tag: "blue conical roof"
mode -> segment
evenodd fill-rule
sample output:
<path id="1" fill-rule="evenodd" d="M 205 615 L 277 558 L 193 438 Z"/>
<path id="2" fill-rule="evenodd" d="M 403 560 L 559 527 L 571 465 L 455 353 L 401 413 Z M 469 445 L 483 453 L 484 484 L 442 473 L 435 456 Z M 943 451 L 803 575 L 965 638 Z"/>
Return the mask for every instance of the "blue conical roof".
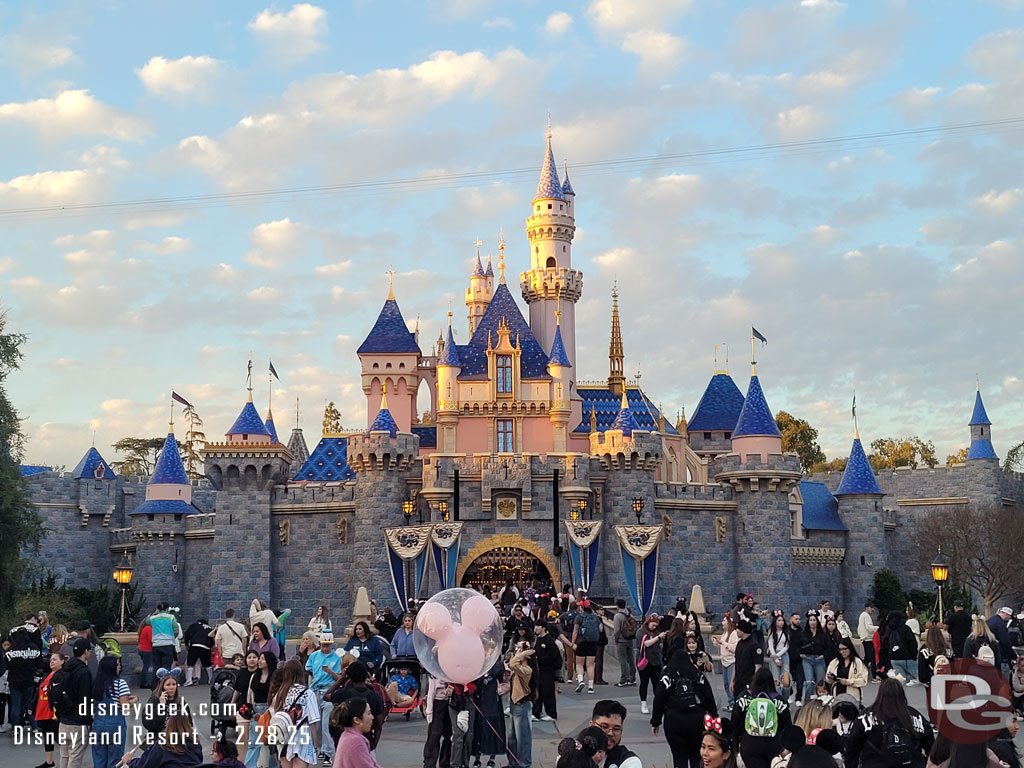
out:
<path id="1" fill-rule="evenodd" d="M 323 437 L 295 476 L 295 481 L 319 481 L 324 482 L 349 480 L 355 478 L 355 472 L 347 463 L 347 437 Z"/>
<path id="2" fill-rule="evenodd" d="M 250 399 L 245 405 L 226 435 L 252 434 L 261 435 L 271 435 Z"/>
<path id="3" fill-rule="evenodd" d="M 556 329 L 550 357 L 548 362 L 549 366 L 553 366 L 572 367 L 565 350 L 560 329 L 560 325 L 556 325 Z"/>
<path id="4" fill-rule="evenodd" d="M 758 378 L 756 374 L 751 376 L 748 391 L 733 431 L 733 438 L 750 435 L 782 437 L 777 425 L 765 398 Z"/>
<path id="5" fill-rule="evenodd" d="M 489 256 L 487 266 L 485 272 L 485 277 L 493 277 L 494 273 L 492 263 Z"/>
<path id="6" fill-rule="evenodd" d="M 366 338 L 357 350 L 357 354 L 394 353 L 399 354 L 420 352 L 414 333 L 409 331 L 397 303 L 394 298 L 388 298 L 383 306 L 373 327 Z"/>
<path id="7" fill-rule="evenodd" d="M 183 465 L 175 437 L 172 433 L 168 433 L 161 451 L 159 455 L 152 475 L 149 481 L 150 484 L 163 484 L 188 485 L 189 481 Z"/>
<path id="8" fill-rule="evenodd" d="M 980 439 L 972 439 L 967 455 L 967 459 L 998 459 L 990 439 Z"/>
<path id="9" fill-rule="evenodd" d="M 687 425 L 687 432 L 718 431 L 732 431 L 735 427 L 744 403 L 744 396 L 728 373 L 716 373 L 710 381 Z"/>
<path id="10" fill-rule="evenodd" d="M 477 253 L 475 265 L 472 273 L 472 277 L 484 277 L 485 275 L 483 267 L 481 261 L 479 253 Z"/>
<path id="11" fill-rule="evenodd" d="M 77 479 L 84 478 L 95 478 L 96 474 L 96 467 L 103 466 L 103 478 L 115 478 L 115 473 L 109 465 L 103 458 L 95 447 L 91 447 L 83 457 L 73 471 L 72 477 Z"/>
<path id="12" fill-rule="evenodd" d="M 991 425 L 984 406 L 981 395 L 980 390 L 976 392 L 976 397 L 973 411 L 971 419 L 969 426 L 982 425 Z"/>
<path id="13" fill-rule="evenodd" d="M 835 496 L 848 495 L 884 495 L 878 484 L 876 477 L 865 454 L 859 437 L 854 439 L 849 458 Z"/>
<path id="14" fill-rule="evenodd" d="M 390 437 L 396 437 L 398 429 L 397 424 L 390 412 L 387 408 L 381 408 L 368 430 L 367 435 L 371 432 L 388 432 Z"/>
<path id="15" fill-rule="evenodd" d="M 272 415 L 268 410 L 268 416 L 265 422 L 265 426 L 271 437 L 273 443 L 280 443 Z"/>
<path id="16" fill-rule="evenodd" d="M 636 422 L 630 410 L 627 399 L 624 392 L 619 413 L 609 428 L 612 430 L 621 430 L 624 437 L 631 437 L 633 431 L 636 427 Z"/>
<path id="17" fill-rule="evenodd" d="M 549 136 L 547 145 L 547 149 L 536 193 L 534 200 L 547 199 L 553 199 L 564 200 L 561 183 L 554 159 Z"/>
<path id="18" fill-rule="evenodd" d="M 564 179 L 561 189 L 563 196 L 567 196 L 575 194 L 570 182 L 570 181 L 566 164 Z"/>
<path id="19" fill-rule="evenodd" d="M 447 336 L 441 356 L 437 364 L 439 366 L 446 366 L 461 367 L 461 362 L 458 353 L 457 347 L 454 341 L 452 328 L 449 324 Z"/>

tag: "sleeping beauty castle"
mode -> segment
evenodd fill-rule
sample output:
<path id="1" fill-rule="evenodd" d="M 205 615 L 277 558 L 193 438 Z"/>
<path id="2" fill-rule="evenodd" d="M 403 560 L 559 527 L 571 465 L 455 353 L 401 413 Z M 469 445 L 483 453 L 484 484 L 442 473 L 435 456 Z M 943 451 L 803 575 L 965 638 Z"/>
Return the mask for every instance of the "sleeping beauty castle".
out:
<path id="1" fill-rule="evenodd" d="M 576 195 L 567 173 L 558 173 L 549 135 L 538 184 L 524 228 L 530 256 L 518 278 L 519 303 L 510 286 L 504 241 L 499 242 L 497 271 L 478 256 L 465 293 L 469 341 L 456 343 L 449 311 L 446 329 L 427 355 L 406 323 L 393 287 L 357 353 L 367 406 L 366 430 L 342 431 L 326 417 L 323 434 L 311 452 L 299 428 L 283 443 L 270 412 L 261 418 L 250 396 L 220 442 L 208 442 L 203 452 L 205 479 L 189 482 L 172 430 L 149 478 L 119 478 L 94 447 L 71 473 L 24 466 L 30 494 L 46 525 L 37 567 L 75 585 L 107 584 L 113 568 L 129 561 L 148 608 L 163 600 L 182 607 L 184 618 L 216 617 L 255 598 L 309 616 L 324 601 L 337 613 L 347 611 L 359 586 L 366 586 L 379 605 L 405 606 L 409 599 L 451 586 L 491 587 L 510 579 L 585 586 L 595 595 L 626 598 L 638 608 L 662 610 L 699 583 L 710 610 L 722 611 L 736 591 L 752 591 L 767 605 L 810 606 L 823 597 L 848 610 L 859 610 L 879 569 L 893 568 L 909 588 L 926 578 L 910 555 L 913 529 L 921 513 L 938 505 L 982 501 L 1014 505 L 1024 501 L 1024 479 L 1000 471 L 980 390 L 964 413 L 972 440 L 966 462 L 947 468 L 873 473 L 856 433 L 845 471 L 808 478 L 794 454 L 786 454 L 762 383 L 753 367 L 745 395 L 726 369 L 715 371 L 688 423 L 682 416 L 673 425 L 636 382 L 627 381 L 617 294 L 612 295 L 608 375 L 597 383 L 578 379 L 575 308 L 584 290 L 584 274 L 572 264 Z M 429 414 L 417 415 L 417 394 L 424 383 L 430 392 Z"/>

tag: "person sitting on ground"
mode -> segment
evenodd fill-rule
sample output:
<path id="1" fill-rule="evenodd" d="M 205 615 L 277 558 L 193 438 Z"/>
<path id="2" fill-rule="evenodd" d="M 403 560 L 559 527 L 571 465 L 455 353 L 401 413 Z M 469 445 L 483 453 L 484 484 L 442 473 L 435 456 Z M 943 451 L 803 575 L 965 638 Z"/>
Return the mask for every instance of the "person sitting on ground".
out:
<path id="1" fill-rule="evenodd" d="M 404 707 L 414 702 L 418 691 L 418 683 L 408 666 L 400 666 L 390 675 L 386 688 L 390 699 L 396 706 Z"/>
<path id="2" fill-rule="evenodd" d="M 121 760 L 131 768 L 188 768 L 201 765 L 203 761 L 202 749 L 198 740 L 198 734 L 189 715 L 180 711 L 167 718 L 165 727 L 157 736 L 155 743 L 140 757 L 131 758 L 135 750 L 130 751 Z"/>

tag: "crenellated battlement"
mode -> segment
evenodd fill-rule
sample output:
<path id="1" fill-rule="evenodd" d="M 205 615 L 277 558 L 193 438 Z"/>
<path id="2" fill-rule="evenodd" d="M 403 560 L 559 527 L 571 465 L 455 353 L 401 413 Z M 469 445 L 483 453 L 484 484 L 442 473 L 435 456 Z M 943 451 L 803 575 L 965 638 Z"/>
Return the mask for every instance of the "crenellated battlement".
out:
<path id="1" fill-rule="evenodd" d="M 803 477 L 798 456 L 792 453 L 769 453 L 763 461 L 761 454 L 748 454 L 744 456 L 734 453 L 716 456 L 712 462 L 709 473 L 717 482 L 730 484 L 735 491 L 765 491 L 772 492 L 778 490 L 787 492 Z"/>
<path id="2" fill-rule="evenodd" d="M 606 470 L 639 470 L 656 471 L 661 457 L 661 438 L 654 433 L 637 430 L 633 431 L 631 437 L 623 437 L 620 430 L 610 430 L 590 434 L 591 454 L 597 457 Z"/>
<path id="3" fill-rule="evenodd" d="M 398 432 L 393 439 L 387 432 L 370 432 L 367 436 L 351 436 L 348 441 L 348 463 L 356 473 L 364 472 L 406 470 L 419 458 L 419 437 L 410 433 Z"/>

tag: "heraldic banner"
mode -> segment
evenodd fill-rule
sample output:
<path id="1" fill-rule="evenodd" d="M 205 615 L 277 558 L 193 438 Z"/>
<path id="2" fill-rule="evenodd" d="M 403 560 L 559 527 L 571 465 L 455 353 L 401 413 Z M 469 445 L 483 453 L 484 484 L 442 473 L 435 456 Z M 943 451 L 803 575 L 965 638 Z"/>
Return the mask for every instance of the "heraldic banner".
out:
<path id="1" fill-rule="evenodd" d="M 431 534 L 431 545 L 434 563 L 439 579 L 439 590 L 444 590 L 455 586 L 458 559 L 460 552 L 460 545 L 463 522 L 445 522 L 433 524 Z"/>
<path id="2" fill-rule="evenodd" d="M 388 528 L 384 530 L 390 572 L 398 601 L 403 611 L 408 610 L 409 598 L 415 598 L 419 593 L 425 576 L 428 559 L 428 550 L 427 546 L 430 542 L 432 526 L 428 525 Z M 411 595 L 409 589 L 410 573 L 414 574 Z"/>
<path id="3" fill-rule="evenodd" d="M 573 576 L 578 586 L 589 592 L 599 558 L 600 533 L 603 525 L 601 521 L 581 520 L 564 520 L 567 533 L 569 561 Z"/>
<path id="4" fill-rule="evenodd" d="M 620 548 L 626 584 L 630 595 L 641 615 L 647 615 L 653 603 L 656 586 L 658 569 L 658 550 L 664 526 L 617 525 L 615 532 Z"/>

